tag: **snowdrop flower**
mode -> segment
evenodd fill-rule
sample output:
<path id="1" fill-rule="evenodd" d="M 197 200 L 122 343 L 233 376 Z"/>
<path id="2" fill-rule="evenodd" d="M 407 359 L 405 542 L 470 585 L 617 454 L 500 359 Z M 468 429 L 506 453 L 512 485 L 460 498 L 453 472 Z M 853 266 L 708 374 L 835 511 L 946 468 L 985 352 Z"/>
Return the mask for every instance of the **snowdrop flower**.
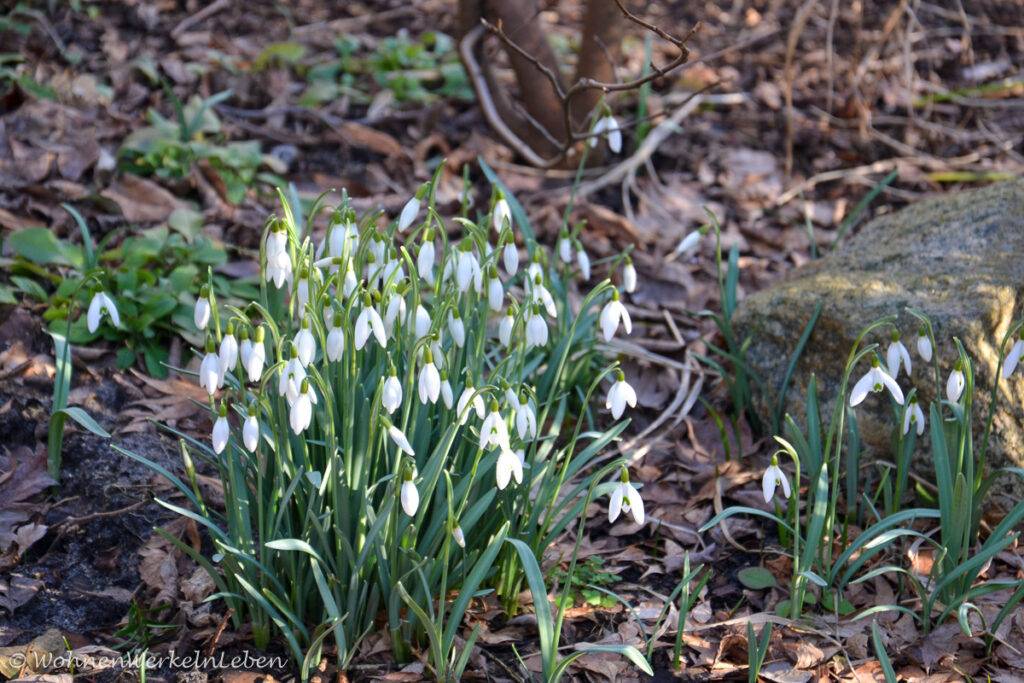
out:
<path id="1" fill-rule="evenodd" d="M 248 416 L 244 422 L 242 432 L 244 445 L 248 451 L 255 452 L 258 445 L 260 432 L 256 414 L 255 404 L 250 404 L 248 411 Z"/>
<path id="2" fill-rule="evenodd" d="M 637 273 L 632 261 L 628 256 L 625 262 L 622 275 L 624 288 L 627 293 L 632 293 L 635 291 L 637 283 Z"/>
<path id="3" fill-rule="evenodd" d="M 613 289 L 612 298 L 603 308 L 599 317 L 602 333 L 606 342 L 610 341 L 616 332 L 621 319 L 626 335 L 630 334 L 632 327 L 629 312 L 621 302 L 618 290 Z"/>
<path id="4" fill-rule="evenodd" d="M 900 340 L 899 332 L 894 330 L 892 334 L 891 342 L 887 350 L 886 359 L 886 365 L 890 374 L 894 379 L 898 378 L 901 362 L 905 366 L 908 377 L 911 373 L 911 359 L 908 350 Z"/>
<path id="5" fill-rule="evenodd" d="M 440 377 L 439 372 L 433 361 L 433 354 L 428 348 L 425 353 L 425 361 L 418 378 L 418 393 L 421 404 L 426 404 L 428 401 L 435 405 L 440 395 Z"/>
<path id="6" fill-rule="evenodd" d="M 262 326 L 255 328 L 255 340 L 250 343 L 247 337 L 243 340 L 240 352 L 240 358 L 248 377 L 249 382 L 257 382 L 262 375 L 264 365 L 266 358 L 266 350 L 263 342 L 265 334 L 264 329 Z"/>
<path id="7" fill-rule="evenodd" d="M 415 336 L 417 341 L 428 336 L 431 326 L 431 319 L 429 314 L 420 302 L 417 306 L 415 313 Z"/>
<path id="8" fill-rule="evenodd" d="M 230 429 L 227 418 L 227 408 L 226 404 L 222 402 L 219 408 L 218 417 L 214 424 L 211 437 L 213 449 L 216 454 L 220 454 L 225 448 L 228 442 L 230 433 Z"/>
<path id="9" fill-rule="evenodd" d="M 232 322 L 228 322 L 226 333 L 221 342 L 219 350 L 219 366 L 221 375 L 225 374 L 229 371 L 233 371 L 237 366 L 238 362 L 239 350 L 238 343 L 234 335 L 234 326 Z"/>
<path id="10" fill-rule="evenodd" d="M 917 348 L 919 354 L 925 362 L 930 362 L 932 358 L 932 345 L 925 325 L 921 325 L 918 332 Z"/>
<path id="11" fill-rule="evenodd" d="M 454 402 L 454 398 L 453 389 L 448 378 L 447 372 L 443 371 L 440 373 L 441 379 L 441 385 L 440 387 L 441 397 L 447 409 L 452 409 Z"/>
<path id="12" fill-rule="evenodd" d="M 504 395 L 505 403 L 514 408 L 519 405 L 519 395 L 512 389 L 510 384 L 503 379 L 501 385 Z"/>
<path id="13" fill-rule="evenodd" d="M 300 331 L 295 335 L 294 344 L 298 351 L 298 358 L 303 367 L 307 367 L 313 360 L 316 353 L 316 343 L 310 328 L 310 321 L 307 315 L 303 318 Z"/>
<path id="14" fill-rule="evenodd" d="M 453 309 L 448 316 L 448 328 L 456 347 L 461 348 L 465 345 L 466 335 L 465 326 L 457 309 Z"/>
<path id="15" fill-rule="evenodd" d="M 351 296 L 358 286 L 358 281 L 354 270 L 350 264 L 346 270 L 342 287 L 342 295 L 344 299 L 346 299 Z"/>
<path id="16" fill-rule="evenodd" d="M 515 324 L 515 320 L 511 309 L 509 309 L 499 325 L 499 339 L 502 345 L 508 348 L 511 344 L 511 339 Z"/>
<path id="17" fill-rule="evenodd" d="M 291 405 L 289 419 L 290 426 L 294 433 L 298 434 L 308 428 L 311 423 L 312 413 L 312 406 L 317 403 L 317 398 L 309 383 L 309 379 L 303 379 L 300 391 L 298 395 Z"/>
<path id="18" fill-rule="evenodd" d="M 582 277 L 584 281 L 589 281 L 591 273 L 591 263 L 588 255 L 581 244 L 577 244 L 577 263 L 580 269 Z"/>
<path id="19" fill-rule="evenodd" d="M 402 262 L 398 257 L 397 253 L 393 249 L 389 254 L 389 258 L 384 264 L 382 275 L 382 283 L 387 284 L 392 282 L 396 283 L 400 282 L 405 278 L 405 274 Z"/>
<path id="20" fill-rule="evenodd" d="M 455 525 L 452 529 L 451 533 L 454 541 L 459 547 L 464 549 L 466 544 L 464 533 L 459 525 Z"/>
<path id="21" fill-rule="evenodd" d="M 333 321 L 333 325 L 328 335 L 326 342 L 326 355 L 329 361 L 334 362 L 340 361 L 343 355 L 345 344 L 344 329 L 343 331 L 341 316 L 339 315 Z"/>
<path id="22" fill-rule="evenodd" d="M 469 417 L 469 411 L 466 409 L 471 405 L 475 411 L 479 419 L 484 419 L 486 409 L 482 395 L 476 391 L 471 379 L 467 379 L 466 385 L 457 403 L 456 411 L 459 416 L 460 421 L 460 425 L 464 425 L 467 421 Z"/>
<path id="23" fill-rule="evenodd" d="M 490 412 L 485 418 L 480 430 L 480 448 L 485 449 L 491 446 L 498 446 L 506 450 L 510 449 L 508 432 L 506 424 L 499 411 L 497 401 L 491 401 Z"/>
<path id="24" fill-rule="evenodd" d="M 791 489 L 789 480 L 783 470 L 779 467 L 777 455 L 772 455 L 772 463 L 765 471 L 762 481 L 762 491 L 766 503 L 769 503 L 773 499 L 777 485 L 781 485 L 784 498 L 788 499 L 791 494 Z"/>
<path id="25" fill-rule="evenodd" d="M 386 347 L 387 339 L 384 323 L 379 314 L 372 305 L 369 295 L 367 293 L 364 297 L 364 306 L 356 321 L 354 336 L 354 347 L 357 351 L 362 349 L 369 337 L 371 330 L 378 343 L 382 348 Z"/>
<path id="26" fill-rule="evenodd" d="M 878 357 L 873 357 L 872 362 L 872 367 L 855 385 L 852 391 L 850 399 L 850 406 L 854 407 L 863 401 L 870 392 L 878 392 L 885 388 L 889 390 L 895 400 L 902 405 L 904 401 L 903 393 L 896 381 L 880 367 Z"/>
<path id="27" fill-rule="evenodd" d="M 606 135 L 607 141 L 609 148 L 613 153 L 617 154 L 621 151 L 622 145 L 622 135 L 617 119 L 606 111 L 605 116 L 598 120 L 594 126 L 589 142 L 590 147 L 594 147 L 596 144 L 597 137 L 603 134 Z"/>
<path id="28" fill-rule="evenodd" d="M 537 346 L 541 347 L 546 346 L 548 339 L 548 327 L 546 322 L 540 314 L 538 306 L 534 306 L 533 313 L 527 322 L 525 338 L 527 347 L 533 346 Z"/>
<path id="29" fill-rule="evenodd" d="M 918 436 L 923 434 L 925 426 L 925 417 L 918 401 L 916 394 L 910 399 L 907 407 L 904 412 L 903 427 L 903 434 L 906 435 L 909 431 L 911 424 L 916 425 L 916 432 Z"/>
<path id="30" fill-rule="evenodd" d="M 619 485 L 612 491 L 609 506 L 609 522 L 613 523 L 622 511 L 630 513 L 637 524 L 643 524 L 645 519 L 644 504 L 638 492 L 630 483 L 627 470 L 623 466 Z"/>
<path id="31" fill-rule="evenodd" d="M 447 363 L 447 358 L 440 344 L 439 335 L 434 334 L 430 345 L 430 349 L 433 356 L 435 366 L 440 370 L 446 367 Z"/>
<path id="32" fill-rule="evenodd" d="M 400 493 L 400 499 L 403 510 L 409 517 L 415 517 L 419 504 L 419 496 L 418 491 L 413 481 L 413 476 L 412 472 L 407 471 L 404 478 Z"/>
<path id="33" fill-rule="evenodd" d="M 519 253 L 513 238 L 510 238 L 510 241 L 506 243 L 503 249 L 503 265 L 506 272 L 510 277 L 515 275 L 518 271 L 519 259 Z"/>
<path id="34" fill-rule="evenodd" d="M 343 223 L 331 226 L 328 238 L 328 252 L 331 257 L 344 257 L 352 254 L 356 242 L 359 236 L 355 221 L 355 215 L 353 210 L 349 209 L 349 214 L 345 216 Z"/>
<path id="35" fill-rule="evenodd" d="M 572 254 L 572 242 L 567 232 L 563 231 L 559 237 L 558 248 L 560 260 L 565 263 L 571 263 L 573 259 Z"/>
<path id="36" fill-rule="evenodd" d="M 276 288 L 280 289 L 286 282 L 290 282 L 292 277 L 292 264 L 288 249 L 288 237 L 285 229 L 279 222 L 275 222 L 272 226 L 266 242 L 265 253 L 266 257 L 265 278 L 267 282 L 273 282 Z"/>
<path id="37" fill-rule="evenodd" d="M 537 435 L 537 424 L 535 411 L 528 400 L 521 399 L 517 402 L 518 406 L 515 411 L 516 415 L 516 424 L 517 432 L 521 440 L 525 441 L 528 434 L 531 439 L 535 439 Z"/>
<path id="38" fill-rule="evenodd" d="M 434 266 L 436 255 L 432 229 L 427 229 L 424 234 L 423 242 L 419 250 L 417 258 L 417 269 L 419 274 L 428 285 L 433 285 L 435 280 L 434 271 Z"/>
<path id="39" fill-rule="evenodd" d="M 382 404 L 389 414 L 393 414 L 401 405 L 403 394 L 402 386 L 396 375 L 396 371 L 393 366 L 390 372 L 390 376 L 385 380 L 382 389 Z"/>
<path id="40" fill-rule="evenodd" d="M 496 482 L 499 490 L 504 490 L 508 485 L 513 476 L 517 484 L 522 483 L 523 475 L 523 464 L 514 452 L 510 450 L 507 446 L 502 446 L 495 469 L 496 475 Z"/>
<path id="41" fill-rule="evenodd" d="M 501 310 L 504 298 L 504 290 L 502 282 L 498 277 L 497 268 L 491 264 L 488 275 L 488 283 L 487 288 L 489 309 L 496 312 Z"/>
<path id="42" fill-rule="evenodd" d="M 406 203 L 401 212 L 398 223 L 398 231 L 403 233 L 412 225 L 420 210 L 422 200 L 424 197 L 429 185 L 425 184 L 420 187 L 415 195 Z"/>
<path id="43" fill-rule="evenodd" d="M 694 230 L 685 236 L 677 246 L 674 251 L 675 255 L 680 256 L 684 255 L 691 251 L 699 242 L 703 234 L 702 230 Z"/>
<path id="44" fill-rule="evenodd" d="M 194 310 L 194 322 L 197 329 L 201 331 L 207 328 L 211 315 L 211 308 L 209 298 L 209 286 L 203 285 L 197 298 Z"/>
<path id="45" fill-rule="evenodd" d="M 393 293 L 388 302 L 383 319 L 384 323 L 386 336 L 391 337 L 396 319 L 405 319 L 407 306 L 404 295 Z"/>
<path id="46" fill-rule="evenodd" d="M 298 352 L 293 344 L 290 349 L 290 355 L 289 359 L 285 365 L 280 371 L 278 389 L 278 396 L 285 396 L 291 406 L 299 393 L 303 381 L 306 380 L 307 375 L 304 367 L 298 359 Z"/>
<path id="47" fill-rule="evenodd" d="M 97 290 L 94 294 L 90 302 L 87 313 L 87 327 L 90 333 L 94 333 L 98 328 L 102 314 L 106 313 L 115 327 L 120 327 L 120 316 L 115 304 L 111 297 L 101 290 Z"/>
<path id="48" fill-rule="evenodd" d="M 472 250 L 472 240 L 467 238 L 460 244 L 456 274 L 456 283 L 460 293 L 464 293 L 468 291 L 471 283 L 478 292 L 482 289 L 482 273 L 480 265 L 475 255 Z"/>
<path id="49" fill-rule="evenodd" d="M 385 425 L 389 436 L 398 447 L 402 451 L 411 456 L 415 456 L 415 453 L 404 433 L 398 428 L 385 419 L 383 422 Z"/>
<path id="50" fill-rule="evenodd" d="M 199 374 L 199 385 L 206 388 L 211 397 L 222 385 L 223 377 L 220 372 L 220 362 L 212 338 L 207 338 L 206 353 L 201 363 Z"/>
<path id="51" fill-rule="evenodd" d="M 1003 378 L 1009 378 L 1016 368 L 1024 351 L 1024 329 L 1022 329 L 1017 340 L 1005 358 L 1001 373 Z"/>
<path id="52" fill-rule="evenodd" d="M 302 315 L 306 312 L 306 307 L 310 300 L 310 272 L 308 266 L 303 266 L 296 286 L 296 290 L 297 314 Z"/>
<path id="53" fill-rule="evenodd" d="M 510 207 L 505 197 L 500 195 L 495 204 L 492 214 L 492 225 L 496 233 L 500 233 L 505 229 L 506 225 L 511 226 L 511 214 Z"/>
<path id="54" fill-rule="evenodd" d="M 530 289 L 534 301 L 543 305 L 549 316 L 553 318 L 557 318 L 557 309 L 553 298 L 548 289 L 543 285 L 541 276 L 538 274 L 532 281 L 533 283 Z"/>
<path id="55" fill-rule="evenodd" d="M 617 374 L 617 379 L 610 389 L 607 396 L 606 403 L 606 408 L 610 410 L 614 419 L 619 419 L 622 415 L 627 404 L 631 407 L 636 407 L 637 397 L 634 388 L 626 382 L 624 374 L 620 369 Z"/>
<path id="56" fill-rule="evenodd" d="M 950 402 L 957 402 L 960 398 L 965 385 L 965 379 L 962 370 L 962 360 L 958 358 L 954 365 L 954 368 L 947 381 L 946 390 L 947 397 Z"/>

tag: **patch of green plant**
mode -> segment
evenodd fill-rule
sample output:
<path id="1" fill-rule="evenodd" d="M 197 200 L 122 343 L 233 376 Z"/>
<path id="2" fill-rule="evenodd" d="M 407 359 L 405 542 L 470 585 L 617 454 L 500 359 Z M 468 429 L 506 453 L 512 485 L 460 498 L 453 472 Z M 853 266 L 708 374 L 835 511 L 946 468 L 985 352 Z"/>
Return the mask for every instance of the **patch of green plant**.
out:
<path id="1" fill-rule="evenodd" d="M 66 204 L 84 234 L 82 246 L 58 239 L 49 228 L 31 228 L 12 233 L 6 242 L 16 257 L 6 263 L 10 284 L 0 288 L 0 300 L 26 298 L 48 304 L 42 317 L 72 345 L 86 345 L 100 338 L 121 346 L 117 353 L 118 367 L 127 368 L 139 362 L 154 377 L 166 377 L 169 343 L 176 334 L 194 343 L 199 340 L 193 321 L 193 308 L 200 284 L 207 271 L 227 262 L 225 247 L 200 233 L 198 215 L 183 211 L 172 215 L 168 226 L 159 226 L 128 237 L 117 247 L 106 247 L 114 233 L 108 235 L 94 247 L 82 216 Z M 88 307 L 98 286 L 112 298 L 120 314 L 120 325 L 104 324 L 90 332 L 86 315 L 74 316 Z M 236 280 L 215 273 L 213 280 L 215 292 L 232 300 L 253 295 L 257 291 L 253 281 Z M 72 317 L 71 327 L 65 329 L 64 321 Z"/>
<path id="2" fill-rule="evenodd" d="M 184 106 L 166 83 L 165 90 L 175 110 L 175 120 L 168 119 L 152 108 L 147 114 L 150 125 L 134 131 L 123 142 L 118 154 L 120 170 L 138 175 L 172 179 L 179 179 L 189 174 L 194 164 L 203 161 L 213 168 L 224 183 L 226 199 L 235 204 L 240 203 L 248 189 L 259 182 L 269 186 L 284 184 L 280 177 L 271 172 L 260 170 L 266 162 L 258 141 L 225 142 L 221 122 L 212 106 L 230 97 L 230 90 L 216 94 L 205 100 L 195 95 Z"/>
<path id="3" fill-rule="evenodd" d="M 560 585 L 573 587 L 564 593 L 564 598 L 568 598 L 569 605 L 581 602 L 594 607 L 609 608 L 615 605 L 618 599 L 601 589 L 606 589 L 621 579 L 617 574 L 604 568 L 604 558 L 593 554 L 575 567 L 575 573 L 573 577 L 568 577 L 567 572 L 563 570 L 556 571 L 553 576 Z"/>
<path id="4" fill-rule="evenodd" d="M 162 612 L 169 609 L 172 605 L 166 604 L 148 608 L 142 606 L 134 597 L 129 603 L 129 611 L 126 617 L 125 624 L 113 634 L 123 641 L 113 646 L 118 650 L 124 650 L 130 654 L 144 652 L 154 645 L 168 639 L 176 629 L 181 627 L 177 624 L 169 624 L 159 621 L 156 617 Z"/>

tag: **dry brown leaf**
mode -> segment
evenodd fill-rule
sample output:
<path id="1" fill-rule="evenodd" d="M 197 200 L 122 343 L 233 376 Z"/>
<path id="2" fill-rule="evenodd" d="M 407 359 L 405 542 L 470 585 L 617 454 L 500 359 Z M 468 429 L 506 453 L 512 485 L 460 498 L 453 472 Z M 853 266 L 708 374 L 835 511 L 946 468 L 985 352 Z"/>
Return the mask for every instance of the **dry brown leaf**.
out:
<path id="1" fill-rule="evenodd" d="M 339 126 L 339 132 L 345 143 L 360 148 L 388 157 L 401 155 L 405 152 L 401 144 L 392 136 L 384 132 L 353 121 L 346 121 Z"/>
<path id="2" fill-rule="evenodd" d="M 142 223 L 166 221 L 173 211 L 186 205 L 163 187 L 148 179 L 133 175 L 127 173 L 99 194 L 117 203 L 127 221 Z"/>

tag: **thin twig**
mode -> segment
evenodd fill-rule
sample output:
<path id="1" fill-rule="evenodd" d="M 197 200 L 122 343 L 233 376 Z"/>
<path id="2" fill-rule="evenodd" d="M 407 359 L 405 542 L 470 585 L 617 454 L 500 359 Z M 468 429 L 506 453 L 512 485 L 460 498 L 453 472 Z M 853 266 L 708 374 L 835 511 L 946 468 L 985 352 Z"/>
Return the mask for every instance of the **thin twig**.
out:
<path id="1" fill-rule="evenodd" d="M 200 10 L 181 21 L 171 32 L 171 37 L 175 39 L 185 32 L 190 28 L 216 13 L 230 6 L 232 0 L 218 0 L 206 6 Z"/>

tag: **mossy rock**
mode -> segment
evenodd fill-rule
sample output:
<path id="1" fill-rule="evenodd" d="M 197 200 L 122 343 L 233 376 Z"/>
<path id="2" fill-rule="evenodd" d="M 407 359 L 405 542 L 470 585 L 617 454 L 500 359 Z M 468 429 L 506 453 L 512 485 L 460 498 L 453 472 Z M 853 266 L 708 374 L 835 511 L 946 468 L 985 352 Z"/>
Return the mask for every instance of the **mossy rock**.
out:
<path id="1" fill-rule="evenodd" d="M 934 327 L 942 387 L 958 356 L 953 337 L 959 338 L 973 361 L 976 381 L 973 414 L 977 449 L 987 417 L 1001 340 L 1024 311 L 1024 180 L 1015 180 L 952 196 L 925 201 L 871 222 L 829 255 L 794 270 L 782 282 L 741 300 L 733 320 L 741 338 L 752 337 L 746 360 L 763 381 L 765 391 L 755 393 L 756 410 L 769 426 L 792 354 L 819 301 L 822 313 L 787 387 L 784 409 L 803 425 L 808 382 L 814 372 L 824 416 L 831 415 L 845 364 L 858 335 L 868 324 L 884 316 L 897 315 L 896 325 L 914 361 L 911 377 L 901 372 L 897 380 L 905 393 L 915 387 L 924 412 L 937 397 L 933 365 L 924 363 L 916 351 L 918 322 L 907 309 L 926 312 Z M 1000 381 L 986 467 L 1024 466 L 1024 369 L 1018 369 L 1010 379 Z M 894 419 L 887 396 L 871 394 L 856 410 L 861 440 L 868 455 L 891 460 Z M 1019 477 L 1004 474 L 994 487 L 1019 499 L 1024 490 Z M 878 342 L 883 359 L 892 328 L 875 329 L 863 343 Z M 853 370 L 851 385 L 870 368 L 867 357 Z M 931 478 L 930 469 L 920 473 Z"/>

